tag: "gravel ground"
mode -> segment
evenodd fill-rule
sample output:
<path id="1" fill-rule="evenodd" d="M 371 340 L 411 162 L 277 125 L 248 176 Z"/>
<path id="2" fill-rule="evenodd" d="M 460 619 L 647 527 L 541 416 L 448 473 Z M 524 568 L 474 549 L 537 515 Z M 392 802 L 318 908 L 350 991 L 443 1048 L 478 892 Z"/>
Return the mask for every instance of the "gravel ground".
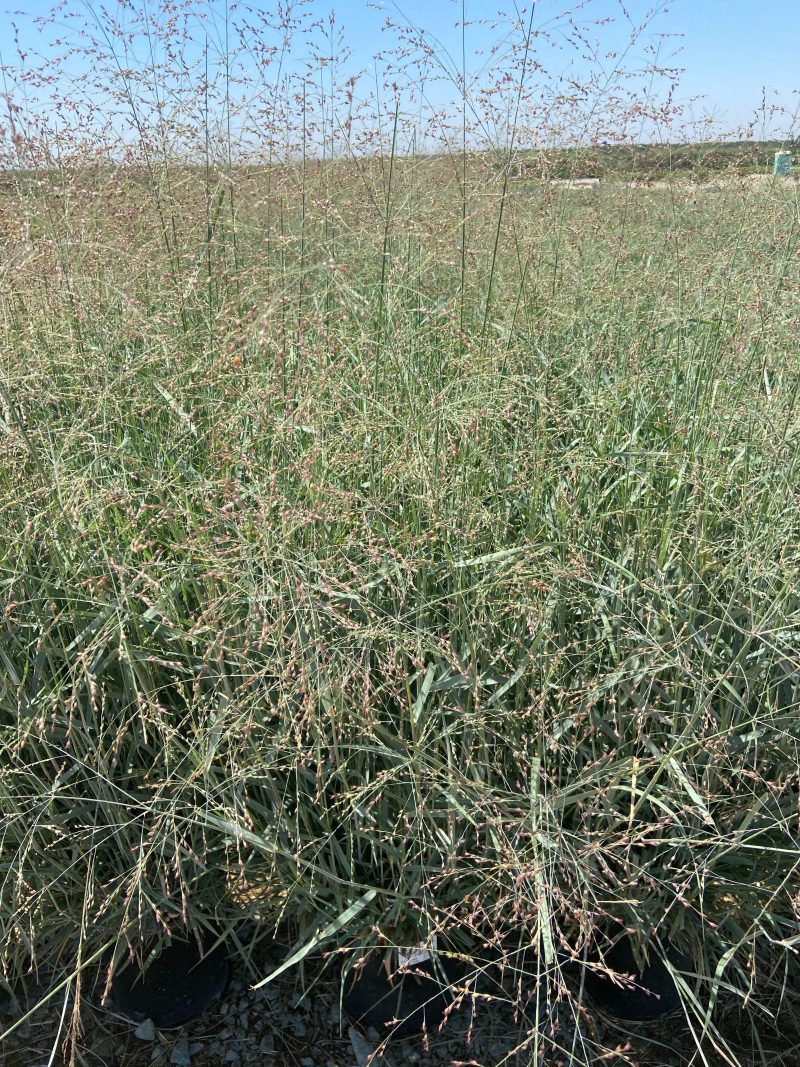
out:
<path id="1" fill-rule="evenodd" d="M 586 1009 L 578 1014 L 566 999 L 540 1013 L 540 1027 L 534 1026 L 535 1010 L 516 1012 L 502 986 L 462 1000 L 438 1033 L 389 1044 L 382 1049 L 374 1032 L 361 1033 L 342 1018 L 339 1008 L 339 982 L 332 967 L 325 971 L 317 960 L 304 968 L 305 995 L 298 993 L 296 979 L 290 975 L 257 990 L 252 989 L 253 976 L 234 966 L 223 999 L 196 1022 L 180 1030 L 159 1033 L 149 1020 L 136 1027 L 98 1008 L 95 997 L 86 995 L 81 1006 L 82 1032 L 73 1057 L 77 1067 L 287 1067 L 468 1067 L 595 1067 L 685 1067 L 692 1058 L 693 1043 L 686 1022 L 677 1018 L 632 1032 Z M 69 1026 L 69 1010 L 59 1031 L 65 997 L 59 993 L 0 1044 L 1 1067 L 66 1067 L 58 1038 Z M 22 1004 L 0 1000 L 0 1024 L 4 1030 L 23 1015 Z M 267 974 L 279 960 L 262 954 L 256 973 Z M 741 1066 L 762 1062 L 780 1067 L 783 1061 L 778 1058 L 740 1060 Z M 711 1054 L 704 1061 L 711 1066 L 725 1062 Z M 536 1049 L 529 1036 L 536 1032 L 542 1035 Z M 617 1049 L 616 1055 L 603 1054 L 602 1049 Z M 800 1046 L 796 1058 L 785 1063 L 800 1063 Z"/>

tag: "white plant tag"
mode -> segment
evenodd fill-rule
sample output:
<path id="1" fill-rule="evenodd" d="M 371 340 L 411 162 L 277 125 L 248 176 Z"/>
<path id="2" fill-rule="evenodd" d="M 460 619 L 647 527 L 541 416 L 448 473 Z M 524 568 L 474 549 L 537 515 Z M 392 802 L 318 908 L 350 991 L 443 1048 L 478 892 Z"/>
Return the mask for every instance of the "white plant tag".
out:
<path id="1" fill-rule="evenodd" d="M 408 967 L 418 965 L 430 960 L 431 952 L 436 952 L 437 940 L 435 934 L 427 948 L 424 942 L 416 946 L 398 949 L 398 967 Z"/>

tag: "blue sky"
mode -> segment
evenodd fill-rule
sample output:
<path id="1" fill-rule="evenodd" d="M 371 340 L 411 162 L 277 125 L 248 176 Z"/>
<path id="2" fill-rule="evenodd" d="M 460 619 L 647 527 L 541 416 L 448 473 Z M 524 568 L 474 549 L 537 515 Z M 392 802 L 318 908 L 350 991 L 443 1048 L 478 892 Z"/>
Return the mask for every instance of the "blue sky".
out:
<path id="1" fill-rule="evenodd" d="M 654 5 L 661 10 L 625 55 L 625 67 L 645 63 L 645 49 L 656 42 L 660 33 L 670 35 L 660 41 L 660 53 L 670 65 L 684 68 L 678 95 L 684 103 L 697 96 L 704 99 L 691 107 L 697 115 L 707 112 L 715 117 L 721 130 L 731 130 L 751 122 L 766 90 L 768 101 L 795 113 L 800 105 L 800 0 L 635 0 L 627 0 L 626 6 L 633 22 L 639 22 Z M 424 28 L 437 41 L 437 49 L 451 54 L 460 62 L 461 32 L 456 24 L 460 18 L 461 0 L 387 0 L 377 4 L 362 0 L 312 0 L 310 10 L 322 18 L 333 8 L 353 54 L 350 64 L 353 69 L 369 69 L 373 55 L 388 43 L 380 28 L 387 14 Z M 620 14 L 621 0 L 584 0 L 583 16 L 618 15 L 616 22 L 597 31 L 604 52 L 619 52 L 627 46 L 630 28 Z M 46 38 L 32 26 L 31 18 L 49 11 L 50 0 L 23 0 L 12 17 L 19 26 L 23 47 L 47 53 Z M 570 50 L 560 50 L 557 43 L 540 47 L 547 67 L 562 76 L 582 75 L 586 70 Z M 467 19 L 474 22 L 494 15 L 500 9 L 524 8 L 530 0 L 465 0 Z M 470 25 L 466 35 L 469 69 L 477 69 L 486 58 L 476 54 L 490 39 L 491 31 L 482 25 Z M 6 9 L 0 25 L 0 50 L 4 64 L 13 63 L 10 8 L 0 0 L 0 10 Z M 535 24 L 552 25 L 554 15 L 570 6 L 570 0 L 539 0 L 535 13 Z M 755 133 L 797 133 L 798 127 L 783 119 L 763 131 L 756 127 Z M 271 0 L 249 0 L 266 10 L 275 7 Z M 68 8 L 80 9 L 81 0 L 65 0 Z M 137 6 L 153 0 L 133 0 Z M 212 0 L 218 8 L 224 0 Z"/>
<path id="2" fill-rule="evenodd" d="M 795 112 L 800 102 L 800 0 L 672 0 L 668 4 L 640 0 L 628 0 L 626 6 L 634 21 L 638 22 L 655 6 L 663 9 L 643 36 L 643 42 L 661 32 L 677 35 L 663 43 L 665 56 L 681 49 L 673 63 L 686 69 L 679 84 L 683 98 L 705 97 L 697 111 L 706 109 L 731 129 L 748 123 L 759 106 L 765 89 L 772 100 Z M 461 0 L 399 0 L 397 5 L 412 22 L 430 29 L 457 56 L 460 50 L 460 31 L 453 25 L 460 17 Z M 361 0 L 337 0 L 334 6 L 341 22 L 352 28 L 351 39 L 360 55 L 366 56 L 374 46 L 380 15 Z M 499 8 L 510 9 L 514 3 L 495 0 L 466 0 L 467 18 L 475 20 L 493 15 Z M 584 10 L 585 15 L 619 15 L 618 0 L 590 0 Z M 539 5 L 541 22 L 569 6 L 568 1 L 543 0 Z M 619 45 L 628 34 L 624 23 L 617 28 L 607 27 L 603 32 L 611 45 Z M 468 48 L 479 46 L 482 31 L 477 27 L 467 31 Z M 389 14 L 396 6 L 389 0 L 379 5 Z"/>
<path id="3" fill-rule="evenodd" d="M 800 104 L 800 4 L 794 0 L 676 0 L 669 17 L 675 29 L 684 33 L 682 63 L 686 68 L 683 91 L 705 95 L 714 110 L 729 113 L 735 124 L 744 123 L 765 88 L 793 112 Z"/>

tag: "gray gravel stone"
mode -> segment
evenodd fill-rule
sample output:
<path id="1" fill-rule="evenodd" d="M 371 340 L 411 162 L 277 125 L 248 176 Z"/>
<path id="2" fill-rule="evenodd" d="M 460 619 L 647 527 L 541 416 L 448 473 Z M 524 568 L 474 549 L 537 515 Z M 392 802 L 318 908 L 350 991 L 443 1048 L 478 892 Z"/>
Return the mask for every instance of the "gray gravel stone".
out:
<path id="1" fill-rule="evenodd" d="M 150 1042 L 155 1040 L 156 1032 L 154 1024 L 152 1020 L 148 1018 L 139 1024 L 134 1031 L 134 1037 L 140 1040 Z"/>
<path id="2" fill-rule="evenodd" d="M 368 1067 L 370 1059 L 374 1050 L 372 1045 L 360 1034 L 358 1030 L 351 1026 L 348 1031 L 348 1035 L 357 1061 L 358 1067 Z"/>
<path id="3" fill-rule="evenodd" d="M 175 1067 L 191 1067 L 191 1058 L 188 1041 L 186 1037 L 182 1035 L 178 1040 L 172 1050 L 170 1058 L 170 1063 Z"/>

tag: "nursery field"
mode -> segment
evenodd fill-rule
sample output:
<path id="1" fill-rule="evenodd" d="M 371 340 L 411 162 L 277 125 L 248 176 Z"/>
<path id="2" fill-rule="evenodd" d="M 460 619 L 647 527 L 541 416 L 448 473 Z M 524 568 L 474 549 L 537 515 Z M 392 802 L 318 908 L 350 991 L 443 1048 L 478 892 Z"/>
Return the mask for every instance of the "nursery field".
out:
<path id="1" fill-rule="evenodd" d="M 608 182 L 589 192 L 515 180 L 489 156 L 393 156 L 389 150 L 347 160 L 274 166 L 73 164 L 4 172 L 0 197 L 0 972 L 3 988 L 62 1023 L 52 1042 L 65 1062 L 94 1063 L 86 1024 L 112 971 L 154 937 L 185 930 L 218 934 L 254 985 L 276 973 L 258 967 L 259 951 L 279 938 L 284 982 L 334 981 L 367 950 L 427 942 L 459 962 L 464 999 L 499 972 L 510 1003 L 538 986 L 573 1013 L 598 1064 L 610 1044 L 586 1023 L 587 985 L 620 935 L 653 960 L 681 953 L 682 1049 L 652 1052 L 620 1052 L 614 1063 L 795 1064 L 800 1060 L 800 263 L 800 187 L 793 179 L 697 187 L 678 180 L 649 189 Z M 551 1050 L 533 1022 L 519 1063 L 585 1062 Z"/>

